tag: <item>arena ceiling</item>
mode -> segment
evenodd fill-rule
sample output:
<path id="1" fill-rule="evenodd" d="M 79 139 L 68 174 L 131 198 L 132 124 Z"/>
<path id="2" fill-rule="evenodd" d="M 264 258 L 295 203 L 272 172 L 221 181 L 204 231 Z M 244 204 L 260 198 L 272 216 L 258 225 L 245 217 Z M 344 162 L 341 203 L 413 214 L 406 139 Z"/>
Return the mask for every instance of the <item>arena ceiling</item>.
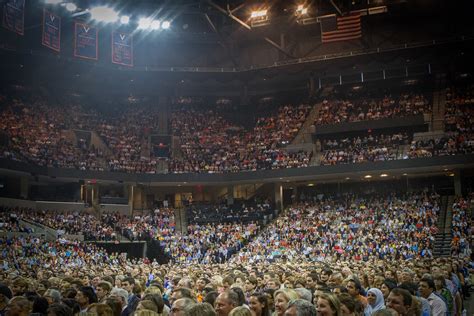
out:
<path id="1" fill-rule="evenodd" d="M 44 0 L 26 1 L 25 35 L 21 37 L 0 27 L 0 81 L 9 82 L 33 81 L 40 85 L 49 84 L 56 86 L 65 83 L 70 87 L 89 89 L 89 85 L 95 86 L 97 81 L 116 90 L 116 86 L 125 85 L 130 92 L 143 93 L 159 91 L 163 86 L 168 91 L 211 92 L 220 91 L 224 94 L 239 93 L 243 82 L 252 86 L 254 91 L 274 91 L 290 86 L 298 89 L 306 87 L 310 76 L 360 75 L 361 71 L 380 71 L 381 67 L 402 68 L 416 64 L 422 66 L 439 64 L 446 65 L 445 59 L 457 61 L 460 54 L 469 55 L 474 32 L 469 1 L 385 0 L 317 0 L 304 2 L 283 0 L 265 1 L 186 0 L 166 1 L 137 0 L 133 1 L 114 1 L 118 11 L 131 16 L 154 15 L 168 19 L 172 22 L 171 30 L 155 33 L 138 32 L 135 39 L 135 63 L 133 68 L 117 67 L 110 63 L 110 36 L 104 35 L 99 46 L 99 60 L 94 62 L 74 58 L 72 48 L 73 39 L 72 32 L 74 21 L 85 16 L 73 17 L 59 7 L 57 11 L 64 18 L 61 53 L 54 53 L 41 45 L 42 13 Z M 363 35 L 362 40 L 322 45 L 319 23 L 302 25 L 296 22 L 295 9 L 301 3 L 309 8 L 311 17 L 334 13 L 339 16 L 345 12 L 383 6 L 387 6 L 387 13 L 365 16 L 362 21 Z M 269 25 L 247 28 L 251 11 L 266 8 L 269 16 Z M 99 1 L 71 0 L 78 3 L 78 12 Z M 100 25 L 102 34 L 110 34 L 109 25 Z M 413 43 L 422 43 L 422 46 L 409 46 Z M 364 52 L 354 58 L 353 52 Z M 201 72 L 196 69 L 212 69 Z M 136 87 L 142 91 L 132 91 Z"/>

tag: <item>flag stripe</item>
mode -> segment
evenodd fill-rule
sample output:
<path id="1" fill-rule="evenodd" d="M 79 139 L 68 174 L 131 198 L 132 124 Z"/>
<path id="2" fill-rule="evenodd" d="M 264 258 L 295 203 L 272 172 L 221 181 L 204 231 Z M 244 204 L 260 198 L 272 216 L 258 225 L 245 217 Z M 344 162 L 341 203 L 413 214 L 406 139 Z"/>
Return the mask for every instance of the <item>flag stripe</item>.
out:
<path id="1" fill-rule="evenodd" d="M 323 27 L 321 27 L 321 35 L 323 43 L 341 41 L 360 38 L 362 35 L 361 22 L 361 18 L 360 13 L 356 13 L 351 15 L 342 17 L 338 17 L 336 21 L 336 26 L 334 29 L 334 23 L 332 29 L 325 31 Z"/>

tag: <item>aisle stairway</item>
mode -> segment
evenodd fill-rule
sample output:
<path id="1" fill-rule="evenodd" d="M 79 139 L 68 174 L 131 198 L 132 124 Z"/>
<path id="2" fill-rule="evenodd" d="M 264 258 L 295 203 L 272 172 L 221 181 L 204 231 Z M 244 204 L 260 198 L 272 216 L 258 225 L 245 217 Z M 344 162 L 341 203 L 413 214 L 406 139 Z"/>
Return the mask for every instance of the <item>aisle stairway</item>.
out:
<path id="1" fill-rule="evenodd" d="M 307 143 L 312 143 L 312 135 L 314 132 L 314 123 L 317 118 L 322 105 L 322 103 L 318 103 L 313 106 L 304 123 L 300 129 L 298 133 L 291 143 L 293 145 Z"/>
<path id="2" fill-rule="evenodd" d="M 435 91 L 433 94 L 433 107 L 432 118 L 431 131 L 444 131 L 444 122 L 446 99 L 446 79 L 444 74 L 439 74 L 436 79 L 436 84 Z"/>
<path id="3" fill-rule="evenodd" d="M 178 232 L 187 233 L 187 220 L 186 211 L 184 207 L 183 208 L 175 209 L 175 217 L 176 231 Z"/>
<path id="4" fill-rule="evenodd" d="M 435 236 L 433 251 L 433 255 L 437 257 L 445 257 L 451 255 L 451 244 L 452 236 L 451 232 L 452 214 L 452 208 L 454 201 L 454 196 L 442 196 L 441 200 L 440 213 L 438 219 L 438 232 Z"/>

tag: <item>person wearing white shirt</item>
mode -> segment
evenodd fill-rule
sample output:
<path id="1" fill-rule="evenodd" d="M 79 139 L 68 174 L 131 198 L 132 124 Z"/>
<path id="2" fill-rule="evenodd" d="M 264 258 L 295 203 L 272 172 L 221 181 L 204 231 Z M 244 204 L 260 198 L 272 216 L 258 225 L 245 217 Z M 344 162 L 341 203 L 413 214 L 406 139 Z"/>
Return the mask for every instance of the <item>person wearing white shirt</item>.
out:
<path id="1" fill-rule="evenodd" d="M 439 296 L 434 293 L 436 289 L 434 281 L 430 278 L 424 278 L 420 279 L 419 286 L 419 291 L 421 296 L 427 299 L 431 307 L 431 316 L 445 316 L 447 312 L 447 308 L 445 302 Z"/>

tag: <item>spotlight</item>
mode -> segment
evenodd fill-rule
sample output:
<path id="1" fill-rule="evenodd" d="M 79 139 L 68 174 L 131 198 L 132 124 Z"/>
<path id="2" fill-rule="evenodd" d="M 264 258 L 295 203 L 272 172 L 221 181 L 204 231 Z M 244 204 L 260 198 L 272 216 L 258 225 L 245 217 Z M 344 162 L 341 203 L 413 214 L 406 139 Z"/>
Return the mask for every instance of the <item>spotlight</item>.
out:
<path id="1" fill-rule="evenodd" d="M 365 175 L 364 178 L 369 179 L 373 177 L 370 175 Z"/>
<path id="2" fill-rule="evenodd" d="M 53 4 L 53 5 L 62 3 L 64 1 L 60 0 L 45 0 L 45 4 Z"/>
<path id="3" fill-rule="evenodd" d="M 73 3 L 67 3 L 65 6 L 65 7 L 68 11 L 73 12 L 77 10 L 77 6 Z"/>
<path id="4" fill-rule="evenodd" d="M 268 11 L 265 9 L 265 10 L 252 11 L 250 18 L 250 24 L 252 27 L 256 27 L 265 26 L 270 24 L 269 16 L 267 15 Z"/>
<path id="5" fill-rule="evenodd" d="M 124 16 L 120 17 L 120 23 L 123 24 L 128 24 L 130 20 L 130 17 L 128 16 Z"/>
<path id="6" fill-rule="evenodd" d="M 150 25 L 150 29 L 152 30 L 156 30 L 160 29 L 161 25 L 161 21 L 157 20 L 153 20 Z"/>
<path id="7" fill-rule="evenodd" d="M 169 29 L 171 25 L 169 21 L 163 21 L 161 25 L 161 28 L 164 29 Z"/>
<path id="8" fill-rule="evenodd" d="M 90 9 L 91 19 L 99 21 L 99 22 L 112 23 L 117 21 L 119 17 L 118 18 L 118 13 L 111 8 L 106 6 L 98 6 Z"/>
<path id="9" fill-rule="evenodd" d="M 267 10 L 261 10 L 257 11 L 253 11 L 251 14 L 251 17 L 252 19 L 263 18 L 267 16 Z"/>
<path id="10" fill-rule="evenodd" d="M 138 29 L 146 29 L 150 28 L 152 21 L 152 19 L 150 18 L 140 18 L 138 22 Z"/>
<path id="11" fill-rule="evenodd" d="M 297 6 L 296 15 L 299 16 L 300 16 L 308 14 L 308 9 L 307 7 L 303 7 L 305 6 L 301 4 Z"/>

